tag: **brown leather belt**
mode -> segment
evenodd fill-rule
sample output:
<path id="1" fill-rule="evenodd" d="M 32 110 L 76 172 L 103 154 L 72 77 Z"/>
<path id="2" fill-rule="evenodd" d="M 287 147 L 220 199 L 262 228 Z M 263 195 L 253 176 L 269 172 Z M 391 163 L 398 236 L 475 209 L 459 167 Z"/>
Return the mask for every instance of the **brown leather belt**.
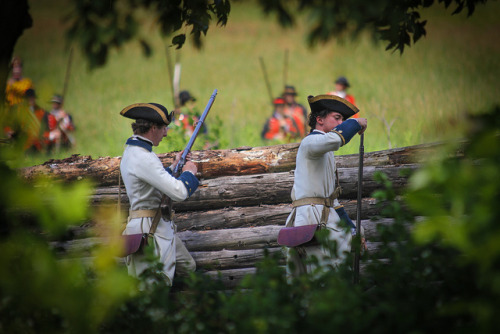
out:
<path id="1" fill-rule="evenodd" d="M 129 213 L 129 219 L 142 218 L 153 218 L 156 214 L 157 210 L 150 210 L 144 209 L 142 210 L 130 210 Z"/>
<path id="2" fill-rule="evenodd" d="M 330 207 L 334 207 L 334 203 L 335 199 L 337 199 L 341 192 L 340 185 L 335 190 L 330 197 L 326 198 L 318 197 L 308 197 L 296 200 L 291 203 L 294 209 L 293 216 L 290 222 L 290 227 L 295 219 L 295 208 L 308 205 L 323 205 L 322 216 L 321 215 L 320 226 L 325 227 L 328 220 Z"/>

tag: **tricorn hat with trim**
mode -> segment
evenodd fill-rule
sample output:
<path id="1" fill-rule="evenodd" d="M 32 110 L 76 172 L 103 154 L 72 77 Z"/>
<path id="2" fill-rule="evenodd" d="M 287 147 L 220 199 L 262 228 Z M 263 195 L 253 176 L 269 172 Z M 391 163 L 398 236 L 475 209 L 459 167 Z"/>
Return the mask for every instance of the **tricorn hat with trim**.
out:
<path id="1" fill-rule="evenodd" d="M 312 114 L 318 114 L 322 111 L 325 110 L 337 112 L 343 116 L 344 120 L 350 117 L 359 112 L 358 108 L 348 101 L 344 99 L 337 96 L 331 95 L 318 95 L 316 96 L 309 96 L 308 99 Z"/>
<path id="2" fill-rule="evenodd" d="M 123 116 L 134 120 L 141 119 L 147 120 L 156 123 L 162 124 L 169 125 L 173 119 L 173 112 L 168 113 L 168 111 L 163 105 L 155 103 L 137 103 L 129 106 L 123 109 L 120 113 Z"/>

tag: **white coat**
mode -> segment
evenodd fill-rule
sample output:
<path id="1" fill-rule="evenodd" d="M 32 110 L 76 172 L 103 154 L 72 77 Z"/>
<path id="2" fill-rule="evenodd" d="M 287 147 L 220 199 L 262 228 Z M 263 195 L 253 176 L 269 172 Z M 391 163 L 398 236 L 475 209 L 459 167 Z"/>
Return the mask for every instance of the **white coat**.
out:
<path id="1" fill-rule="evenodd" d="M 130 203 L 130 210 L 157 210 L 161 202 L 162 192 L 174 201 L 182 201 L 188 198 L 198 185 L 196 178 L 191 174 L 186 178 L 176 179 L 165 169 L 156 154 L 149 149 L 153 145 L 148 139 L 138 136 L 134 136 L 128 140 L 122 158 L 120 168 L 122 177 Z M 174 276 L 176 256 L 175 231 L 175 223 L 161 218 L 154 236 L 155 250 L 161 261 L 164 265 L 163 272 L 171 285 Z M 152 222 L 152 217 L 130 219 L 123 234 L 129 234 L 148 233 Z M 130 276 L 138 276 L 147 266 L 141 254 L 132 254 L 127 257 L 127 265 Z M 141 143 L 143 147 L 135 145 Z"/>

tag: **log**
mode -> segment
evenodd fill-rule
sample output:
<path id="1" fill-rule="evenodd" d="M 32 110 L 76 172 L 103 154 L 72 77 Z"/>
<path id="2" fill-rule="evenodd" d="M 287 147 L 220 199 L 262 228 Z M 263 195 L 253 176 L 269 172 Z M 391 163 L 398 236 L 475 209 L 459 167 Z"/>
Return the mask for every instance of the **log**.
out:
<path id="1" fill-rule="evenodd" d="M 241 282 L 244 277 L 248 275 L 252 275 L 252 276 L 256 274 L 256 268 L 252 267 L 253 268 L 243 268 L 231 269 L 218 271 L 209 271 L 204 274 L 211 278 L 220 280 L 226 289 L 233 289 L 237 287 Z"/>
<path id="2" fill-rule="evenodd" d="M 193 151 L 192 160 L 197 163 L 199 171 L 199 177 L 205 179 L 214 178 L 222 176 L 248 175 L 289 171 L 294 169 L 297 150 L 299 143 L 254 148 L 246 147 L 224 150 L 202 151 Z M 28 180 L 32 180 L 41 175 L 58 179 L 66 182 L 81 180 L 91 180 L 99 186 L 118 185 L 119 166 L 121 157 L 101 157 L 93 160 L 90 156 L 73 155 L 65 159 L 59 160 L 50 160 L 40 165 L 19 169 L 20 174 Z M 365 153 L 365 166 L 376 166 L 410 164 L 423 161 L 440 147 L 442 143 L 434 143 Z M 356 154 L 337 156 L 337 163 L 339 167 L 356 167 L 358 163 Z M 175 152 L 157 155 L 166 167 L 172 163 Z"/>
<path id="3" fill-rule="evenodd" d="M 251 267 L 253 268 L 241 268 L 222 270 L 217 270 L 205 272 L 204 274 L 210 277 L 210 278 L 220 280 L 224 286 L 225 289 L 234 289 L 238 287 L 244 277 L 249 276 L 254 276 L 257 272 L 257 268 Z M 362 276 L 365 272 L 368 263 L 360 263 L 360 273 Z M 284 274 L 285 272 L 285 266 L 282 266 Z"/>
<path id="4" fill-rule="evenodd" d="M 202 181 L 198 190 L 187 200 L 183 202 L 174 202 L 175 211 L 184 211 L 203 210 L 236 206 L 253 206 L 263 204 L 292 203 L 290 195 L 294 180 L 294 174 L 289 172 L 265 174 L 223 177 Z M 368 197 L 376 190 L 382 188 L 374 179 L 374 173 L 379 172 L 386 173 L 392 182 L 395 189 L 400 189 L 407 185 L 408 175 L 401 175 L 402 170 L 415 171 L 420 165 L 412 164 L 401 166 L 369 166 L 364 168 L 363 179 L 363 196 Z M 343 190 L 341 199 L 355 199 L 357 194 L 357 168 L 339 168 L 340 184 Z M 92 205 L 99 205 L 107 202 L 112 204 L 118 202 L 118 187 L 98 187 L 91 199 Z M 122 187 L 121 201 L 124 207 L 128 206 L 128 198 L 124 187 Z"/>
<path id="5" fill-rule="evenodd" d="M 266 250 L 270 256 L 277 255 L 279 259 L 279 263 L 284 265 L 286 262 L 286 250 L 282 247 L 275 247 L 273 248 L 262 249 L 240 250 L 205 251 L 203 252 L 191 252 L 197 266 L 197 271 L 224 270 L 231 269 L 255 267 L 258 262 L 264 259 Z M 381 250 L 383 246 L 383 242 L 367 241 L 367 252 L 372 254 Z"/>
<path id="6" fill-rule="evenodd" d="M 233 149 L 196 151 L 192 151 L 192 160 L 198 164 L 199 177 L 207 179 L 226 175 L 258 174 L 289 171 L 294 169 L 297 150 L 299 143 L 260 147 L 244 147 Z M 73 155 L 65 159 L 59 160 L 50 160 L 40 165 L 20 169 L 20 174 L 30 181 L 38 176 L 43 175 L 60 179 L 67 182 L 86 179 L 91 180 L 100 186 L 118 185 L 119 168 L 121 157 L 104 157 L 93 159 L 89 156 Z M 176 152 L 157 154 L 164 165 L 168 166 L 173 162 Z"/>
<path id="7" fill-rule="evenodd" d="M 282 247 L 277 247 L 275 248 L 261 249 L 239 250 L 227 250 L 203 252 L 190 252 L 196 263 L 198 271 L 209 270 L 219 270 L 255 267 L 256 263 L 264 259 L 266 251 L 271 255 L 278 254 L 282 260 L 280 263 L 285 264 L 285 258 Z"/>
<path id="8" fill-rule="evenodd" d="M 177 233 L 178 237 L 182 240 L 190 252 L 197 251 L 216 251 L 225 249 L 234 250 L 268 248 L 278 246 L 277 241 L 277 235 L 282 226 L 271 225 L 266 226 L 247 228 L 240 228 L 219 230 L 197 231 L 186 231 Z"/>
<path id="9" fill-rule="evenodd" d="M 250 250 L 278 247 L 277 240 L 278 232 L 283 227 L 284 221 L 282 225 L 273 225 L 253 227 L 247 227 L 217 230 L 188 231 L 178 232 L 177 234 L 184 243 L 190 252 L 201 252 L 231 250 Z M 61 242 L 54 242 L 51 244 L 54 249 L 61 254 L 68 253 L 80 254 L 80 256 L 90 254 L 91 250 L 100 244 L 108 242 L 105 237 L 91 237 L 89 238 L 72 240 Z M 362 224 L 365 228 L 365 234 L 367 239 L 371 241 L 378 239 L 378 232 L 376 228 L 378 224 L 388 225 L 393 223 L 393 219 L 384 219 L 377 221 L 363 220 Z"/>
<path id="10" fill-rule="evenodd" d="M 213 230 L 244 227 L 249 227 L 273 225 L 284 225 L 288 216 L 293 208 L 288 204 L 279 204 L 277 205 L 267 205 L 248 207 L 232 207 L 221 209 L 205 211 L 185 212 L 176 214 L 176 221 L 179 231 L 192 230 Z M 364 198 L 362 205 L 362 218 L 367 219 L 380 213 L 375 199 L 371 198 Z M 349 216 L 355 219 L 356 215 L 356 200 L 341 201 L 344 206 Z"/>

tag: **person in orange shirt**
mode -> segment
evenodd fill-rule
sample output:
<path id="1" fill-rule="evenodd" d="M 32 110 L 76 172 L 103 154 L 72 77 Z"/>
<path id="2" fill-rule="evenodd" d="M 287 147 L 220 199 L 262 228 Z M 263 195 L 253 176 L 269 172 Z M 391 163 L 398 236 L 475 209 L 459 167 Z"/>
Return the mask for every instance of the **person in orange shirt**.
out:
<path id="1" fill-rule="evenodd" d="M 300 132 L 297 124 L 293 118 L 285 113 L 285 102 L 283 98 L 279 97 L 279 98 L 274 99 L 273 103 L 275 109 L 272 116 L 268 119 L 262 131 L 261 135 L 263 139 L 272 140 L 290 140 L 294 138 L 300 137 Z"/>
<path id="2" fill-rule="evenodd" d="M 19 57 L 14 57 L 11 63 L 12 72 L 12 76 L 8 79 L 6 89 L 6 99 L 9 106 L 13 106 L 21 103 L 24 99 L 25 93 L 28 89 L 33 88 L 32 81 L 28 78 L 23 77 L 23 73 L 22 62 Z"/>
<path id="3" fill-rule="evenodd" d="M 345 76 L 340 76 L 335 82 L 335 91 L 328 93 L 328 95 L 331 95 L 338 96 L 346 100 L 352 104 L 352 105 L 356 106 L 354 96 L 347 94 L 347 90 L 350 86 L 349 82 L 348 81 Z M 352 118 L 359 118 L 359 114 L 355 114 Z"/>
<path id="4" fill-rule="evenodd" d="M 26 149 L 39 152 L 45 149 L 49 142 L 49 119 L 51 119 L 51 122 L 55 122 L 54 117 L 47 112 L 36 103 L 37 96 L 35 90 L 30 88 L 26 91 L 25 96 L 27 100 L 30 113 L 35 116 L 32 123 L 36 123 L 28 137 L 26 145 Z"/>
<path id="5" fill-rule="evenodd" d="M 301 138 L 305 137 L 307 130 L 307 111 L 304 106 L 296 102 L 295 97 L 298 95 L 296 91 L 294 86 L 286 85 L 284 91 L 282 95 L 285 102 L 285 114 L 293 118 L 293 120 L 297 126 L 297 128 Z"/>

